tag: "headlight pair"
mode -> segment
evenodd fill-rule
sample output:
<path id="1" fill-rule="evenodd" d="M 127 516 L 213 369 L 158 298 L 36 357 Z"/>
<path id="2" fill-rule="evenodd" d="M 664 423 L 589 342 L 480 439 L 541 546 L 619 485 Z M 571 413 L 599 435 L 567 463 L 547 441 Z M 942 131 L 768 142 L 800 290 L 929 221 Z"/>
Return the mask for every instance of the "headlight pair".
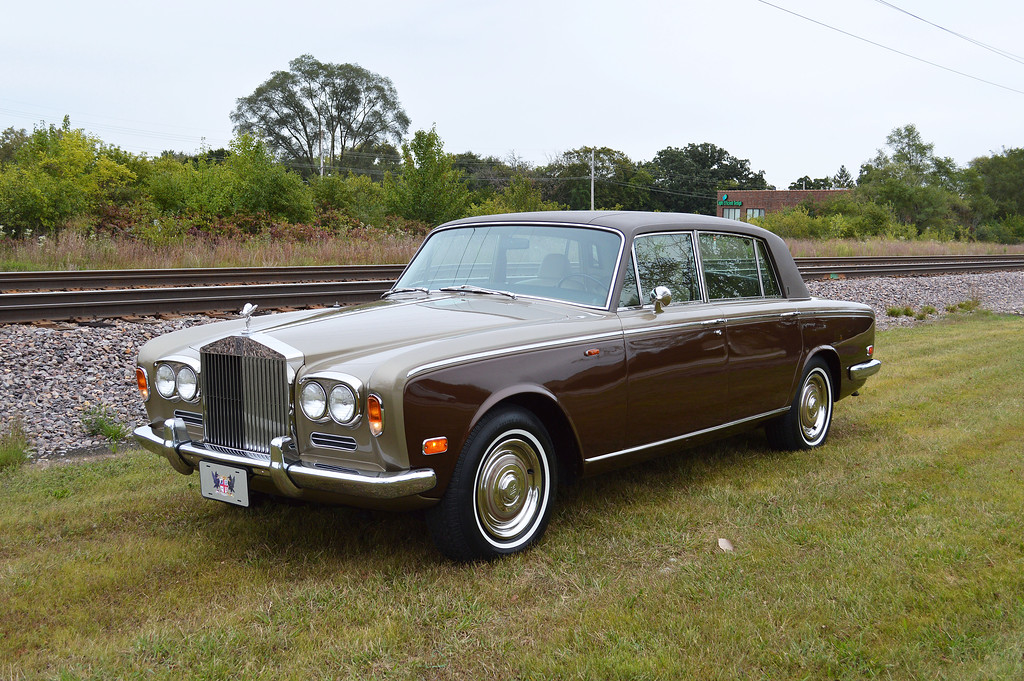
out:
<path id="1" fill-rule="evenodd" d="M 195 402 L 199 395 L 199 381 L 197 371 L 185 363 L 159 363 L 156 368 L 155 387 L 158 394 L 165 399 L 170 399 L 178 397 L 187 402 Z"/>
<path id="2" fill-rule="evenodd" d="M 359 415 L 356 390 L 347 384 L 339 382 L 326 387 L 316 380 L 309 380 L 302 385 L 299 396 L 299 403 L 303 413 L 307 419 L 315 422 L 324 420 L 329 416 L 332 420 L 341 425 L 351 425 Z"/>

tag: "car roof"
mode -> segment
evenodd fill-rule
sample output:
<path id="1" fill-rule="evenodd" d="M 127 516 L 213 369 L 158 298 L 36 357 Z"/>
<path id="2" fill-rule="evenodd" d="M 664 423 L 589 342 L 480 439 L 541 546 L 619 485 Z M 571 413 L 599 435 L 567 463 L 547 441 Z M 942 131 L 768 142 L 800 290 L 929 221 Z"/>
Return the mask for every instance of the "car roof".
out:
<path id="1" fill-rule="evenodd" d="M 787 298 L 808 298 L 809 293 L 785 242 L 776 234 L 748 223 L 713 216 L 665 212 L 621 211 L 541 211 L 488 215 L 464 218 L 446 223 L 438 228 L 445 228 L 466 225 L 525 223 L 553 226 L 565 224 L 584 225 L 614 229 L 622 233 L 629 244 L 635 236 L 646 233 L 673 229 L 719 231 L 741 234 L 762 239 L 772 252 Z"/>
<path id="2" fill-rule="evenodd" d="M 471 224 L 528 222 L 535 223 L 591 225 L 616 229 L 628 237 L 650 231 L 658 231 L 672 228 L 718 230 L 741 233 L 766 238 L 771 232 L 743 222 L 704 215 L 663 212 L 621 211 L 540 211 L 478 216 L 460 219 L 447 223 L 442 227 Z"/>

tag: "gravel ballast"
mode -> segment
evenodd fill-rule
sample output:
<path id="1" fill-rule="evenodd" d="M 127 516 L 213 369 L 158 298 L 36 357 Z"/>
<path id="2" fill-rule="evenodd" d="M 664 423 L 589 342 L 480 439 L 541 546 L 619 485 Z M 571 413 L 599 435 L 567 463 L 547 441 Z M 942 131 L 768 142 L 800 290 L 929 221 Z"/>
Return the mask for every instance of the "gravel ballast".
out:
<path id="1" fill-rule="evenodd" d="M 102 436 L 87 436 L 83 420 L 88 411 L 103 408 L 113 418 L 132 428 L 145 421 L 145 412 L 136 388 L 135 363 L 140 346 L 153 337 L 182 328 L 219 320 L 204 316 L 191 316 L 168 320 L 109 320 L 92 324 L 0 325 L 0 343 L 3 349 L 3 364 L 0 370 L 0 403 L 4 404 L 5 422 L 20 416 L 30 440 L 34 459 L 59 459 L 103 451 L 111 444 Z M 945 306 L 969 300 L 978 300 L 982 309 L 1005 313 L 1024 314 L 1024 271 L 918 277 L 828 280 L 807 282 L 813 296 L 862 302 L 874 308 L 879 329 L 923 323 L 908 317 L 887 317 L 887 308 L 908 306 L 917 311 L 928 305 L 939 311 L 929 319 L 944 316 Z"/>

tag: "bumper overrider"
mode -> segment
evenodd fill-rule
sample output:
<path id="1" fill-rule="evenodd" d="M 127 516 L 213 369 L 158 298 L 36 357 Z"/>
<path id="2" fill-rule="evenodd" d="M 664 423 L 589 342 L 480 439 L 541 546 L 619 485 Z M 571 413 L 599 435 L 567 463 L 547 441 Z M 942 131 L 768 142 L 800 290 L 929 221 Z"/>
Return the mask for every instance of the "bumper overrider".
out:
<path id="1" fill-rule="evenodd" d="M 145 425 L 134 430 L 134 437 L 142 447 L 167 459 L 175 470 L 183 474 L 191 474 L 198 466 L 200 461 L 216 462 L 249 469 L 254 473 L 268 476 L 281 493 L 293 497 L 301 497 L 305 489 L 368 499 L 393 499 L 415 495 L 428 491 L 436 485 L 436 475 L 433 469 L 420 469 L 391 472 L 367 472 L 328 470 L 307 466 L 298 461 L 290 461 L 284 456 L 291 444 L 291 437 L 278 437 L 271 441 L 270 461 L 257 459 L 208 448 L 202 444 L 190 440 L 184 421 L 176 418 L 164 420 L 163 424 Z"/>

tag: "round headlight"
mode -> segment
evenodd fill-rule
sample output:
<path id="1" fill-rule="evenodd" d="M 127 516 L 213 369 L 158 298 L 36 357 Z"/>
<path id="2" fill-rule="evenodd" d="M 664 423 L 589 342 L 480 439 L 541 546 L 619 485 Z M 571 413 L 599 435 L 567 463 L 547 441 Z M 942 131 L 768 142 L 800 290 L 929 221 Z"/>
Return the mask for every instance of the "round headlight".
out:
<path id="1" fill-rule="evenodd" d="M 188 401 L 192 401 L 196 396 L 198 392 L 198 378 L 194 370 L 188 366 L 184 366 L 178 371 L 176 383 L 178 393 L 183 400 Z"/>
<path id="2" fill-rule="evenodd" d="M 345 424 L 350 422 L 354 418 L 356 411 L 356 398 L 350 387 L 344 384 L 338 384 L 331 391 L 328 405 L 331 417 L 335 421 L 340 424 Z"/>
<path id="3" fill-rule="evenodd" d="M 309 419 L 315 421 L 324 417 L 327 410 L 327 397 L 322 385 L 312 381 L 305 384 L 301 390 L 300 397 L 300 406 L 305 416 Z"/>
<path id="4" fill-rule="evenodd" d="M 169 398 L 174 395 L 176 382 L 175 372 L 171 366 L 166 364 L 162 364 L 157 368 L 156 375 L 156 388 L 158 393 L 165 398 Z"/>

